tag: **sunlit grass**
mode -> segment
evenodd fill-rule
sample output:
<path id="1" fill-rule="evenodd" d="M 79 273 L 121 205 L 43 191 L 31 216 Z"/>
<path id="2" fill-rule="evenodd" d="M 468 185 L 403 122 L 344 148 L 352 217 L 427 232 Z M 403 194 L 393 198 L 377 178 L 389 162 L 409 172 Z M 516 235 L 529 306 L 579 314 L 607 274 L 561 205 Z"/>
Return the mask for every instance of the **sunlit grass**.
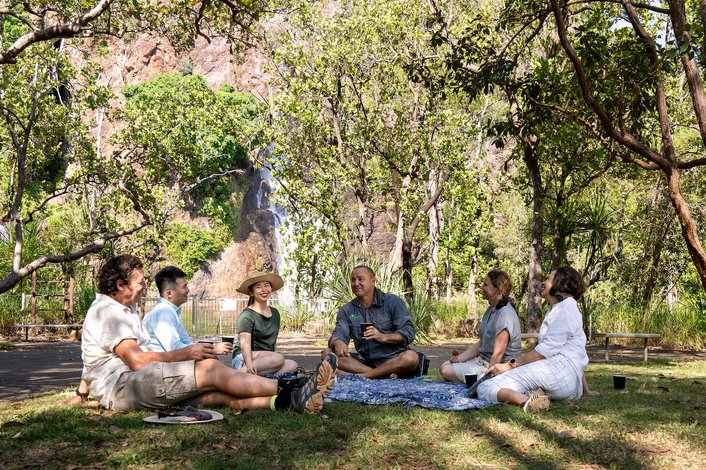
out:
<path id="1" fill-rule="evenodd" d="M 260 468 L 467 468 L 494 466 L 504 468 L 701 468 L 706 458 L 706 362 L 654 361 L 642 363 L 590 365 L 587 379 L 602 395 L 573 402 L 553 402 L 550 412 L 528 416 L 515 406 L 497 406 L 478 411 L 446 412 L 397 406 L 370 406 L 332 402 L 318 416 L 256 411 L 238 414 L 226 409 L 224 421 L 205 425 L 160 426 L 142 422 L 149 412 L 113 413 L 100 410 L 94 402 L 85 407 L 57 407 L 57 402 L 70 396 L 71 391 L 0 404 L 0 449 L 4 468 L 43 466 L 54 468 L 81 467 Z M 612 389 L 612 373 L 625 373 L 628 377 L 626 391 Z"/>

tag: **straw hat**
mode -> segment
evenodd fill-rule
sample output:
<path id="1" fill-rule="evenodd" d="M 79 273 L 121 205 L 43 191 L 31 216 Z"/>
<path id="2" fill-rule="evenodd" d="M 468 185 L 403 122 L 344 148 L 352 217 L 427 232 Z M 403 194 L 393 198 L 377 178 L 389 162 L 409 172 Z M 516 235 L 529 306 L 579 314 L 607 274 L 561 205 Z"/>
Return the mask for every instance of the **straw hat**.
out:
<path id="1" fill-rule="evenodd" d="M 270 283 L 272 288 L 272 293 L 282 288 L 284 284 L 283 279 L 278 275 L 274 273 L 253 272 L 246 278 L 236 290 L 238 292 L 246 295 L 250 295 L 249 288 L 253 285 L 257 283 L 266 281 Z"/>

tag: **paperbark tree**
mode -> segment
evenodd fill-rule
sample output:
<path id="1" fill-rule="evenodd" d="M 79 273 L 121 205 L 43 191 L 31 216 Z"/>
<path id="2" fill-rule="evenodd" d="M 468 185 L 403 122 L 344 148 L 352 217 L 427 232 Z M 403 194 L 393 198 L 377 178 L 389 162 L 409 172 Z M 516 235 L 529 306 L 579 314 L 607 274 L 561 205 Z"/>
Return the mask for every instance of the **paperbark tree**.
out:
<path id="1" fill-rule="evenodd" d="M 294 8 L 287 32 L 272 40 L 277 87 L 281 89 L 273 107 L 273 136 L 276 142 L 273 154 L 273 173 L 281 184 L 282 200 L 294 218 L 300 211 L 314 211 L 336 241 L 338 254 L 370 250 L 369 240 L 374 231 L 395 234 L 391 245 L 376 246 L 391 272 L 402 270 L 406 292 L 412 293 L 412 269 L 426 257 L 428 247 L 426 237 L 428 212 L 439 202 L 445 189 L 445 183 L 471 138 L 465 127 L 469 119 L 463 107 L 435 95 L 411 73 L 415 62 L 430 60 L 429 33 L 425 25 L 426 7 L 406 0 L 371 4 L 351 0 L 328 8 L 303 2 Z M 301 256 L 311 257 L 310 249 L 298 243 Z"/>
<path id="2" fill-rule="evenodd" d="M 595 62 L 588 63 L 575 49 L 572 31 L 581 26 L 587 14 L 566 3 L 550 0 L 549 7 L 555 22 L 554 27 L 563 49 L 573 68 L 574 76 L 586 107 L 592 114 L 593 119 L 582 118 L 581 122 L 601 138 L 612 140 L 627 151 L 619 153 L 623 160 L 646 170 L 662 172 L 666 176 L 668 194 L 680 224 L 683 238 L 692 261 L 698 273 L 702 286 L 706 292 L 706 255 L 695 223 L 681 189 L 682 171 L 706 165 L 706 158 L 690 158 L 691 148 L 686 148 L 675 141 L 675 117 L 680 111 L 678 97 L 672 98 L 667 83 L 681 69 L 678 75 L 686 84 L 691 102 L 691 115 L 683 118 L 701 141 L 700 154 L 706 146 L 706 97 L 701 76 L 700 59 L 694 48 L 692 36 L 687 27 L 687 15 L 685 2 L 681 0 L 669 0 L 667 9 L 633 4 L 626 0 L 620 0 L 623 12 L 629 22 L 643 52 L 632 56 L 644 67 L 649 68 L 649 81 L 644 82 L 651 90 L 650 116 L 657 126 L 659 138 L 656 142 L 628 125 L 628 109 L 607 105 L 591 78 L 602 72 Z M 651 32 L 651 22 L 664 23 L 669 40 L 663 48 L 657 32 Z M 615 67 L 622 78 L 635 72 L 635 63 L 616 63 Z M 606 43 L 620 39 L 612 30 L 595 28 L 595 34 L 602 35 Z M 691 22 L 706 28 L 703 18 L 703 5 L 699 5 L 700 16 L 695 15 Z M 601 2 L 594 6 L 593 15 L 597 15 L 609 8 L 609 4 Z M 661 21 L 662 14 L 668 16 L 668 22 Z M 673 57 L 678 59 L 678 65 L 674 63 Z"/>
<path id="3" fill-rule="evenodd" d="M 84 40 L 126 35 L 136 32 L 151 32 L 167 35 L 178 49 L 189 47 L 198 34 L 209 39 L 215 34 L 237 41 L 246 38 L 264 4 L 254 1 L 246 6 L 225 0 L 205 0 L 201 2 L 170 2 L 99 0 L 92 4 L 82 1 L 28 1 L 8 0 L 0 3 L 0 112 L 4 125 L 0 130 L 3 188 L 5 192 L 0 197 L 3 242 L 14 244 L 12 262 L 0 281 L 0 293 L 9 290 L 25 277 L 48 263 L 72 261 L 103 250 L 107 244 L 136 233 L 154 222 L 155 201 L 148 183 L 150 171 L 137 171 L 151 164 L 159 164 L 159 160 L 141 161 L 142 152 L 134 150 L 100 158 L 88 136 L 90 131 L 80 117 L 85 113 L 109 108 L 109 91 L 96 84 L 96 66 L 90 62 L 78 69 L 61 54 L 62 38 L 74 38 L 73 47 L 91 47 Z M 83 227 L 81 234 L 63 247 L 43 246 L 41 252 L 30 255 L 25 249 L 24 230 L 31 224 L 41 224 L 51 211 L 82 200 L 92 201 L 85 219 L 75 221 L 77 227 Z"/>

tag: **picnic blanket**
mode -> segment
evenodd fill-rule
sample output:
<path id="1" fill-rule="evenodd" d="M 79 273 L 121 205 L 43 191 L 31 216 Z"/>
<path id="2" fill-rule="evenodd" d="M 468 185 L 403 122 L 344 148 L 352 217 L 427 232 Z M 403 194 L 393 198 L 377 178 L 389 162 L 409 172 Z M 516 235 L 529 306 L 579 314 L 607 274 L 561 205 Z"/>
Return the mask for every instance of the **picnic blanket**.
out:
<path id="1" fill-rule="evenodd" d="M 354 375 L 337 376 L 337 382 L 326 401 L 332 400 L 370 404 L 390 404 L 399 403 L 409 407 L 414 406 L 453 411 L 484 408 L 495 404 L 487 401 L 468 398 L 466 388 L 463 384 L 409 379 L 383 379 L 373 380 Z"/>

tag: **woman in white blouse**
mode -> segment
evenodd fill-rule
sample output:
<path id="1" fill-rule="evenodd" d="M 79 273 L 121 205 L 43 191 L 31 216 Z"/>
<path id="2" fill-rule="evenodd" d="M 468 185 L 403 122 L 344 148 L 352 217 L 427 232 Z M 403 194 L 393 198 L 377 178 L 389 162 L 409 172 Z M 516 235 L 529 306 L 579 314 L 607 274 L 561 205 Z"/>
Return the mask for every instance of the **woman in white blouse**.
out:
<path id="1" fill-rule="evenodd" d="M 524 411 L 533 412 L 548 408 L 550 399 L 578 399 L 585 393 L 590 393 L 584 377 L 584 369 L 589 362 L 586 350 L 586 337 L 583 329 L 582 318 L 577 305 L 587 286 L 579 273 L 571 267 L 560 267 L 550 273 L 541 286 L 541 295 L 550 305 L 550 310 L 540 328 L 539 343 L 535 349 L 506 364 L 497 364 L 488 370 L 496 376 L 479 384 L 477 391 L 480 399 L 493 402 L 504 402 L 523 406 Z"/>

